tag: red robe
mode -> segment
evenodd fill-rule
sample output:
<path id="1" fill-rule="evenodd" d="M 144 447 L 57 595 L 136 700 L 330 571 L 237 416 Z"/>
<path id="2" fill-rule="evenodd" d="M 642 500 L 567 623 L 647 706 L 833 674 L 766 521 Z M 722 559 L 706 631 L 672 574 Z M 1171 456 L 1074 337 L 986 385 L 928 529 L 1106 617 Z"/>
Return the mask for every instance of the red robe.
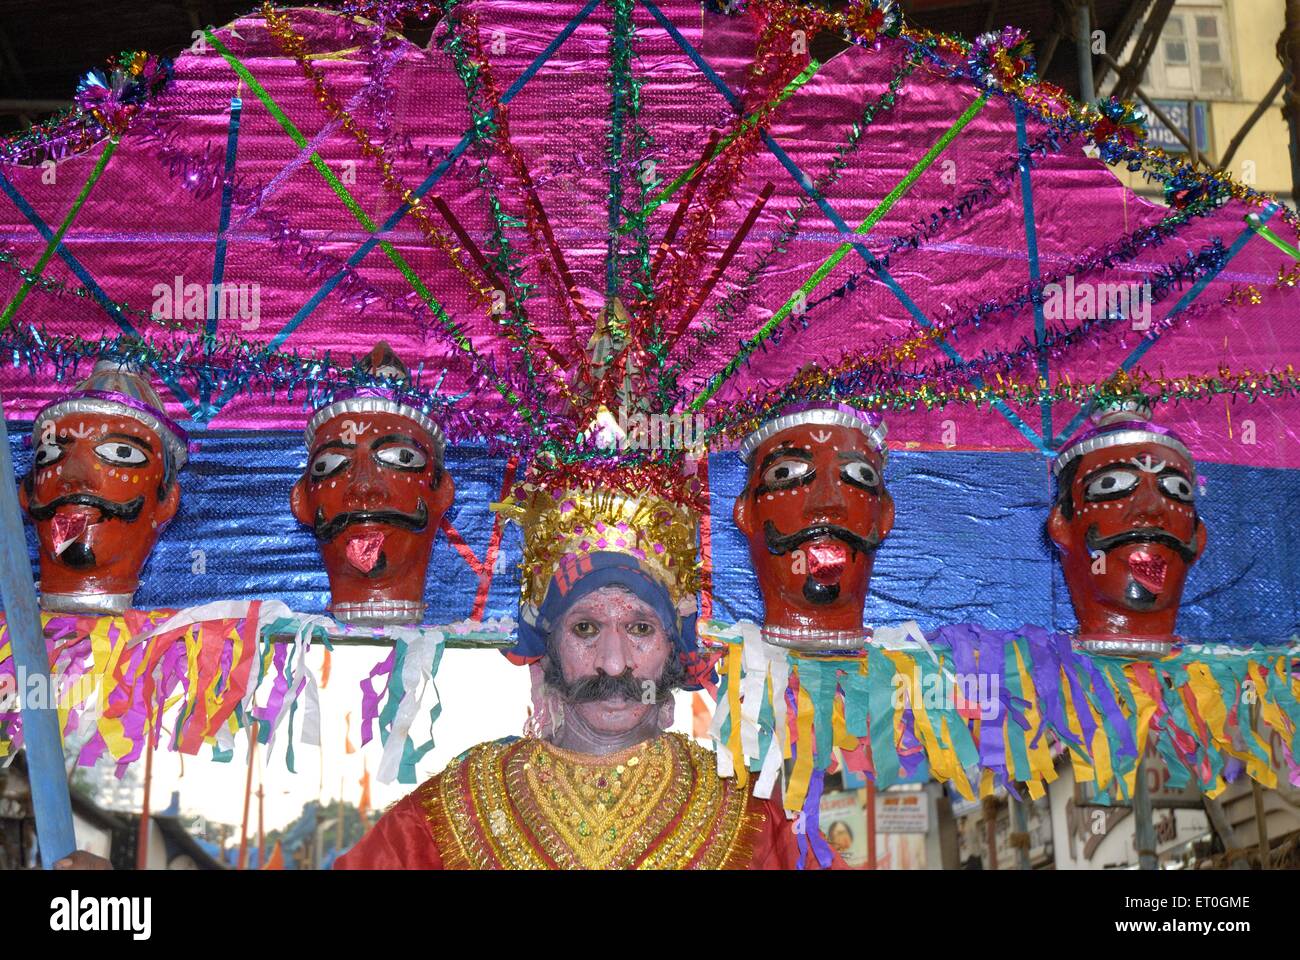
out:
<path id="1" fill-rule="evenodd" d="M 714 755 L 680 734 L 668 734 L 611 757 L 586 757 L 530 739 L 480 744 L 391 808 L 354 848 L 337 860 L 334 869 L 575 868 L 744 869 L 795 869 L 800 857 L 794 821 L 788 820 L 778 799 L 758 800 L 732 779 L 717 777 Z M 804 863 L 812 870 L 818 866 L 810 850 Z M 837 853 L 831 867 L 847 869 Z"/>

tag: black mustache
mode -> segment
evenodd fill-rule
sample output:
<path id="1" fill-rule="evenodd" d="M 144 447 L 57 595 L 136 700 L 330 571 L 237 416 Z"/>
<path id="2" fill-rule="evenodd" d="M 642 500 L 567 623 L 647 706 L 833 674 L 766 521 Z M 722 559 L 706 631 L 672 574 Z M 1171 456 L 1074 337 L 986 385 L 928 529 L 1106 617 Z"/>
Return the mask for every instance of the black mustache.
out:
<path id="1" fill-rule="evenodd" d="M 422 498 L 418 502 L 414 514 L 408 514 L 392 510 L 370 511 L 352 511 L 340 513 L 327 521 L 324 516 L 323 509 L 318 508 L 314 524 L 315 536 L 322 542 L 328 542 L 332 540 L 349 525 L 367 523 L 376 523 L 400 527 L 413 532 L 422 531 L 428 524 L 428 510 Z"/>
<path id="2" fill-rule="evenodd" d="M 67 505 L 93 506 L 99 510 L 105 519 L 112 518 L 132 522 L 138 518 L 144 504 L 144 496 L 139 496 L 125 503 L 108 500 L 94 494 L 84 493 L 77 493 L 61 496 L 43 505 L 34 503 L 29 503 L 29 513 L 35 521 L 45 521 L 51 519 L 60 507 Z"/>
<path id="3" fill-rule="evenodd" d="M 765 536 L 767 547 L 772 554 L 779 555 L 787 553 L 810 540 L 828 536 L 840 539 L 854 548 L 865 553 L 873 553 L 880 546 L 880 536 L 873 531 L 870 536 L 864 537 L 846 528 L 833 524 L 818 524 L 787 535 L 780 534 L 772 521 L 768 520 L 765 525 Z"/>
<path id="4" fill-rule="evenodd" d="M 618 675 L 611 675 L 601 672 L 569 682 L 565 682 L 558 691 L 563 699 L 570 703 L 586 703 L 619 698 L 630 701 L 641 701 L 644 681 L 633 676 L 631 668 Z"/>
<path id="5" fill-rule="evenodd" d="M 1088 528 L 1086 535 L 1086 544 L 1090 553 L 1098 551 L 1107 552 L 1115 548 L 1135 543 L 1148 543 L 1164 545 L 1174 550 L 1188 564 L 1196 559 L 1195 536 L 1186 543 L 1171 533 L 1158 527 L 1137 528 L 1106 537 L 1099 537 L 1097 525 L 1093 525 Z"/>

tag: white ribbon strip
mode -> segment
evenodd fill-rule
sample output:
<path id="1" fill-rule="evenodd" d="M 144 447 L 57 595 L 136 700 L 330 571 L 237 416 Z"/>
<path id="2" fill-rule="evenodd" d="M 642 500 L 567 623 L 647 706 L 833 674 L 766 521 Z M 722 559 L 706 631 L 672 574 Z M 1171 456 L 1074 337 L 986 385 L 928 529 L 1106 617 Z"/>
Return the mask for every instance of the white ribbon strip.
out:
<path id="1" fill-rule="evenodd" d="M 436 686 L 432 685 L 432 665 L 438 649 L 445 641 L 445 634 L 441 631 L 420 630 L 404 627 L 389 627 L 384 631 L 386 635 L 406 642 L 407 648 L 401 674 L 403 694 L 386 741 L 376 775 L 380 783 L 391 783 L 398 775 L 405 745 L 411 727 L 420 708 L 426 687 L 433 687 L 433 697 L 437 700 Z"/>

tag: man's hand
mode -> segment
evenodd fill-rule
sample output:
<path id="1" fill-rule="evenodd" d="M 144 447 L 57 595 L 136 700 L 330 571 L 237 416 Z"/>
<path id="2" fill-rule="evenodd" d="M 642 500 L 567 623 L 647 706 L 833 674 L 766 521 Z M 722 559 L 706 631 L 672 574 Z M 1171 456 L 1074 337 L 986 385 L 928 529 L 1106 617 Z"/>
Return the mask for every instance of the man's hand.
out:
<path id="1" fill-rule="evenodd" d="M 54 870 L 113 870 L 110 860 L 79 850 L 69 856 L 54 863 Z"/>

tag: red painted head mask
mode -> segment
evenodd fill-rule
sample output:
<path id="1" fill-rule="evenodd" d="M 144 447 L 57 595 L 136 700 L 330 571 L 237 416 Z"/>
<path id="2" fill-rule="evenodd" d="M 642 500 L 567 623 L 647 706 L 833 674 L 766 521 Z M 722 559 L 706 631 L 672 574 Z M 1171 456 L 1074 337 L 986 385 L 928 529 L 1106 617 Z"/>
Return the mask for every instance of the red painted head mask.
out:
<path id="1" fill-rule="evenodd" d="M 885 427 L 879 420 L 847 407 L 822 405 L 786 413 L 765 425 L 744 441 L 740 452 L 750 468 L 748 482 L 734 504 L 734 521 L 750 542 L 751 558 L 765 601 L 765 635 L 775 642 L 812 649 L 861 646 L 864 638 L 863 615 L 876 549 L 893 527 L 894 504 L 884 485 Z"/>
<path id="2" fill-rule="evenodd" d="M 340 399 L 317 411 L 307 426 L 306 440 L 309 453 L 306 471 L 293 488 L 290 504 L 295 517 L 314 530 L 331 584 L 331 614 L 340 621 L 367 623 L 413 623 L 422 620 L 425 580 L 434 538 L 454 495 L 453 481 L 443 468 L 443 437 L 441 429 L 419 409 L 395 399 L 395 391 L 366 389 Z M 370 355 L 370 373 L 405 382 L 406 370 L 384 343 Z"/>
<path id="3" fill-rule="evenodd" d="M 186 433 L 163 414 L 163 403 L 140 371 L 102 360 L 75 392 L 43 409 L 35 419 L 32 442 L 35 453 L 32 469 L 18 490 L 21 505 L 36 527 L 39 543 L 42 607 L 50 611 L 117 614 L 129 608 L 144 566 L 162 529 L 177 512 L 180 496 L 177 474 L 188 458 Z"/>
<path id="4" fill-rule="evenodd" d="M 1206 545 L 1206 530 L 1194 506 L 1195 472 L 1191 455 L 1178 439 L 1149 422 L 1146 398 L 1125 398 L 1104 411 L 1093 426 L 1064 450 L 1057 461 L 1058 499 L 1048 520 L 1048 533 L 1060 551 L 1064 574 L 1079 624 L 1079 642 L 1089 650 L 1126 655 L 1158 655 L 1169 650 L 1186 577 Z"/>

